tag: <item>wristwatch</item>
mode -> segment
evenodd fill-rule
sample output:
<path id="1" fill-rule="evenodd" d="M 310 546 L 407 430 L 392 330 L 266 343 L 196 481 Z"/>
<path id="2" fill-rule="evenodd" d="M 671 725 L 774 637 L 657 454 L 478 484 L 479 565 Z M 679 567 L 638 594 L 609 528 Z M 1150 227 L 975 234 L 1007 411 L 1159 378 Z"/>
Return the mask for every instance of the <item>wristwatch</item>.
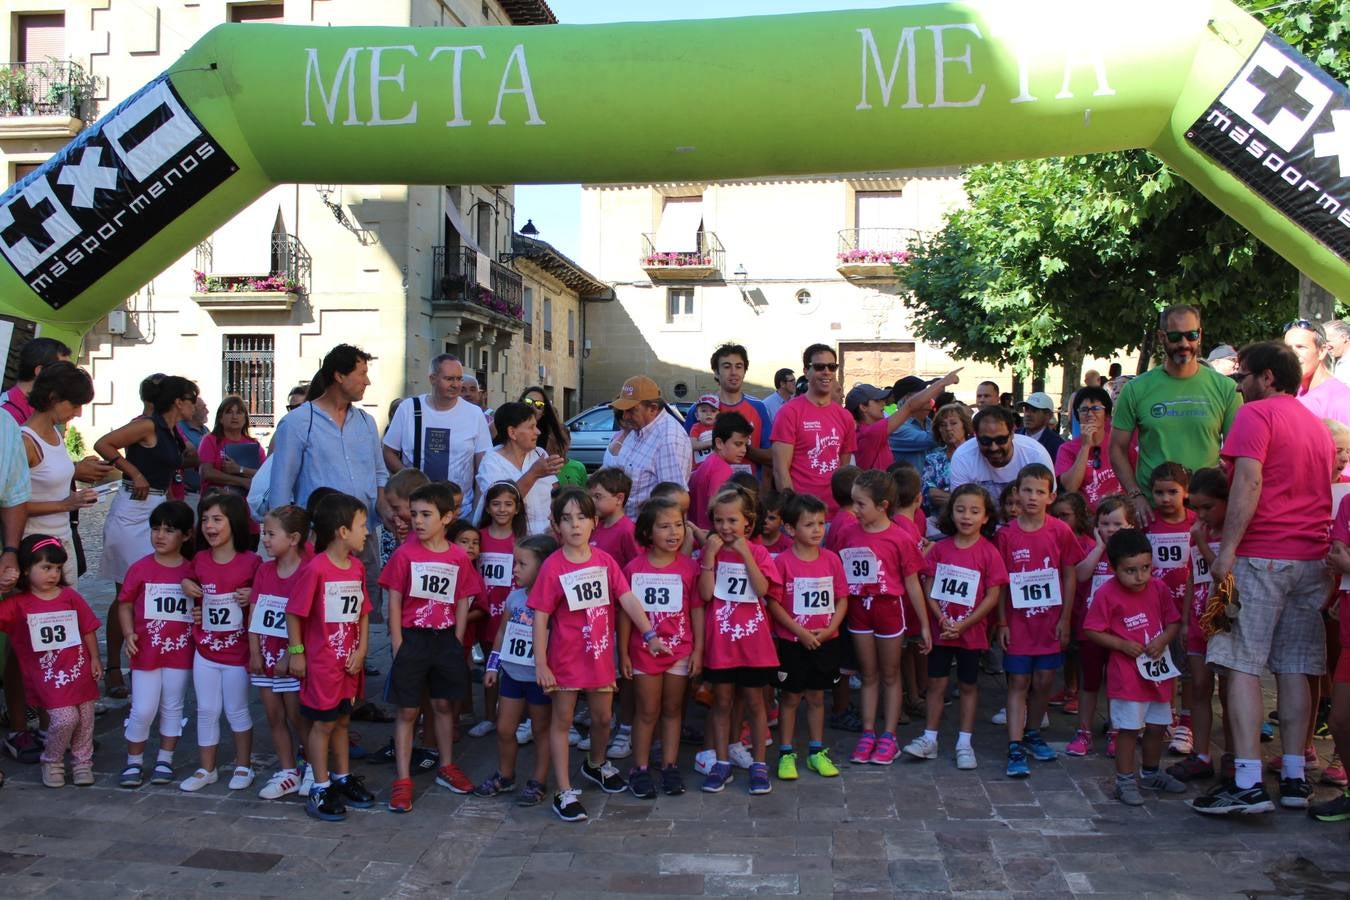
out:
<path id="1" fill-rule="evenodd" d="M 2 553 L 6 554 L 11 553 L 17 554 L 19 548 L 15 546 L 9 545 L 4 545 Z"/>

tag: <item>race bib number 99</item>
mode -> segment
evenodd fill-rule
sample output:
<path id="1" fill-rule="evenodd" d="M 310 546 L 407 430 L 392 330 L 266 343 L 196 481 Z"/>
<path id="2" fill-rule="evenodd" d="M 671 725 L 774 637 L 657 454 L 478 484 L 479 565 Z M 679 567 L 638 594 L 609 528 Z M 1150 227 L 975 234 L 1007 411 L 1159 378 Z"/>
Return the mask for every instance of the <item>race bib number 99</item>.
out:
<path id="1" fill-rule="evenodd" d="M 243 611 L 232 592 L 222 594 L 207 594 L 203 596 L 202 629 L 209 632 L 223 632 L 238 631 L 243 628 Z"/>
<path id="2" fill-rule="evenodd" d="M 683 582 L 680 575 L 652 573 L 634 573 L 631 583 L 632 589 L 647 613 L 674 613 L 683 610 Z"/>
<path id="3" fill-rule="evenodd" d="M 560 580 L 570 611 L 577 612 L 610 605 L 609 586 L 607 572 L 604 567 L 592 566 L 560 576 Z"/>
<path id="4" fill-rule="evenodd" d="M 1013 607 L 1017 609 L 1044 608 L 1063 605 L 1058 570 L 1051 568 L 1024 572 L 1010 572 L 1010 594 Z"/>
<path id="5" fill-rule="evenodd" d="M 146 620 L 155 620 L 188 623 L 192 622 L 192 617 L 188 598 L 184 595 L 180 585 L 172 584 L 147 584 L 145 585 L 144 608 L 144 616 Z"/>
<path id="6" fill-rule="evenodd" d="M 1154 568 L 1161 570 L 1170 570 L 1183 568 L 1188 564 L 1190 537 L 1188 532 L 1167 534 L 1152 534 L 1148 536 L 1153 548 L 1154 562 Z"/>
<path id="7" fill-rule="evenodd" d="M 345 624 L 357 622 L 362 612 L 362 584 L 357 581 L 342 581 L 338 582 L 325 582 L 324 587 L 324 621 L 331 624 Z"/>
<path id="8" fill-rule="evenodd" d="M 932 599 L 936 601 L 950 603 L 973 608 L 979 598 L 980 571 L 945 563 L 940 563 L 936 567 L 931 590 Z"/>
<path id="9" fill-rule="evenodd" d="M 78 613 L 74 610 L 63 610 L 52 612 L 31 614 L 26 617 L 33 651 L 42 652 L 54 651 L 76 646 L 82 641 L 78 625 Z"/>
<path id="10" fill-rule="evenodd" d="M 288 638 L 286 614 L 287 598 L 275 595 L 257 595 L 253 606 L 250 623 L 250 632 L 268 637 Z"/>

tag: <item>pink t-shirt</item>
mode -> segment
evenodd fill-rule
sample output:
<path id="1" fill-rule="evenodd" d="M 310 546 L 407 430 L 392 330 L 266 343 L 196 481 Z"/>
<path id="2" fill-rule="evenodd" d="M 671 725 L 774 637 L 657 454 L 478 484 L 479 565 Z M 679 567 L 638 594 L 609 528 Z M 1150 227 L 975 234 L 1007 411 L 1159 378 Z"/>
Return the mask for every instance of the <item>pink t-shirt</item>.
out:
<path id="1" fill-rule="evenodd" d="M 1305 393 L 1300 394 L 1297 399 L 1319 419 L 1323 420 L 1332 419 L 1350 427 L 1350 386 L 1335 377 L 1327 377 L 1321 384 Z M 1350 464 L 1341 474 L 1350 474 Z"/>
<path id="2" fill-rule="evenodd" d="M 830 491 L 830 479 L 841 463 L 841 457 L 852 455 L 856 448 L 857 426 L 851 415 L 841 406 L 832 402 L 819 407 L 805 394 L 786 402 L 774 417 L 770 440 L 792 445 L 793 451 L 789 472 L 795 492 L 813 494 L 825 503 L 831 516 L 838 507 Z"/>
<path id="3" fill-rule="evenodd" d="M 268 560 L 259 567 L 253 578 L 253 603 L 250 611 L 249 626 L 250 631 L 257 634 L 260 653 L 263 662 L 265 675 L 273 675 L 277 664 L 286 653 L 289 642 L 285 615 L 291 593 L 297 583 L 299 575 L 312 556 L 302 551 L 300 564 L 289 576 L 282 578 L 279 574 L 276 559 Z"/>
<path id="4" fill-rule="evenodd" d="M 1086 580 L 1078 582 L 1071 617 L 1073 636 L 1077 639 L 1081 638 L 1083 620 L 1091 606 L 1096 589 L 1114 576 L 1110 568 L 1108 560 L 1104 551 L 1095 566 L 1092 575 Z M 1086 536 L 1079 536 L 1079 541 L 1085 556 L 1095 547 L 1095 540 Z"/>
<path id="5" fill-rule="evenodd" d="M 839 508 L 833 515 L 828 523 L 826 537 L 822 545 L 825 548 L 837 553 L 843 546 L 842 542 L 849 528 L 857 524 L 856 516 L 848 505 Z"/>
<path id="6" fill-rule="evenodd" d="M 591 546 L 603 550 L 612 557 L 622 568 L 642 552 L 635 539 L 635 525 L 633 520 L 621 516 L 616 522 L 610 525 L 600 522 L 594 532 L 590 542 Z"/>
<path id="7" fill-rule="evenodd" d="M 1191 541 L 1189 532 L 1195 519 L 1194 511 L 1187 509 L 1183 521 L 1178 523 L 1169 523 L 1156 516 L 1145 530 L 1153 547 L 1153 577 L 1163 582 L 1178 610 L 1185 607 L 1186 589 L 1191 562 Z"/>
<path id="8" fill-rule="evenodd" d="M 179 566 L 167 567 L 157 563 L 153 553 L 132 564 L 125 575 L 118 602 L 131 604 L 133 618 L 133 629 L 138 641 L 138 651 L 131 659 L 132 670 L 149 671 L 163 668 L 176 669 L 192 669 L 194 648 L 191 618 L 192 602 L 187 599 L 181 587 L 182 580 L 193 577 L 191 562 L 185 559 Z"/>
<path id="9" fill-rule="evenodd" d="M 849 582 L 849 592 L 851 597 L 866 597 L 883 596 L 903 599 L 905 595 L 904 581 L 907 575 L 921 573 L 923 564 L 912 529 L 904 529 L 890 521 L 883 531 L 869 532 L 856 522 L 845 533 L 838 553 L 844 565 L 845 575 Z"/>
<path id="10" fill-rule="evenodd" d="M 707 668 L 718 669 L 777 666 L 778 660 L 765 607 L 766 598 L 757 596 L 749 580 L 746 563 L 739 553 L 724 547 L 715 560 L 715 585 L 713 597 L 707 604 L 705 616 L 705 664 Z M 782 589 L 782 581 L 777 567 L 766 549 L 751 542 L 749 546 L 756 566 L 769 583 L 768 595 L 777 595 Z"/>
<path id="11" fill-rule="evenodd" d="M 594 689 L 613 685 L 616 680 L 614 637 L 616 632 L 614 608 L 631 587 L 616 560 L 605 551 L 592 547 L 587 561 L 570 562 L 561 548 L 544 561 L 529 594 L 527 604 L 531 609 L 548 614 L 550 630 L 547 651 L 547 664 L 562 689 Z"/>
<path id="12" fill-rule="evenodd" d="M 197 603 L 202 607 L 202 622 L 192 630 L 197 650 L 204 659 L 223 665 L 247 666 L 250 648 L 247 639 L 247 610 L 239 605 L 232 596 L 237 589 L 250 586 L 262 559 L 252 552 L 237 552 L 228 563 L 216 564 L 209 549 L 197 553 L 192 560 L 192 579 L 200 585 L 205 597 Z"/>
<path id="13" fill-rule="evenodd" d="M 927 534 L 927 517 L 921 508 L 915 510 L 913 519 L 899 512 L 891 518 L 893 522 L 912 537 L 917 548 L 922 552 L 922 546 Z"/>
<path id="14" fill-rule="evenodd" d="M 1243 405 L 1239 408 L 1220 452 L 1224 459 L 1250 458 L 1262 463 L 1262 486 L 1257 508 L 1237 548 L 1237 556 L 1286 560 L 1317 560 L 1328 554 L 1331 504 L 1330 481 L 1336 448 L 1325 425 L 1294 396 L 1280 394 Z"/>
<path id="15" fill-rule="evenodd" d="M 690 557 L 680 555 L 668 566 L 659 568 L 651 563 L 646 553 L 641 553 L 629 562 L 625 569 L 625 574 L 633 592 L 643 607 L 654 628 L 672 652 L 659 657 L 652 655 L 636 624 L 631 630 L 627 654 L 635 670 L 650 675 L 663 673 L 678 661 L 688 658 L 694 650 L 694 635 L 690 612 L 704 606 L 697 587 L 700 566 Z"/>
<path id="16" fill-rule="evenodd" d="M 1171 623 L 1179 621 L 1180 615 L 1165 586 L 1152 578 L 1141 592 L 1130 592 L 1113 578 L 1097 590 L 1091 609 L 1084 620 L 1084 630 L 1101 632 L 1144 645 L 1158 636 Z M 1172 681 L 1153 682 L 1143 677 L 1134 658 L 1111 649 L 1107 667 L 1107 693 L 1109 698 L 1145 702 L 1170 702 L 1174 687 Z M 1173 659 L 1174 667 L 1180 663 Z"/>
<path id="17" fill-rule="evenodd" d="M 1009 635 L 1008 653 L 1016 655 L 1042 655 L 1060 653 L 1062 648 L 1054 633 L 1063 610 L 1062 572 L 1080 561 L 1085 554 L 1073 530 L 1060 520 L 1047 516 L 1041 528 L 1027 532 L 1016 518 L 997 533 L 995 541 L 1009 574 L 1010 588 L 1005 603 Z"/>
<path id="18" fill-rule="evenodd" d="M 1078 490 L 1084 497 L 1090 511 L 1094 511 L 1104 497 L 1124 491 L 1111 463 L 1108 450 L 1113 430 L 1108 426 L 1101 445 L 1090 457 L 1085 470 L 1083 481 Z M 1058 477 L 1072 468 L 1082 445 L 1082 437 L 1076 437 L 1060 445 L 1055 457 L 1055 473 Z M 1132 441 L 1129 448 L 1128 457 L 1132 468 L 1137 467 L 1138 455 L 1137 441 Z"/>
<path id="19" fill-rule="evenodd" d="M 779 555 L 785 552 L 793 546 L 793 540 L 788 535 L 785 530 L 781 530 L 777 539 L 771 543 L 762 538 L 756 538 L 755 542 L 763 546 L 769 551 L 770 555 L 776 559 Z"/>
<path id="20" fill-rule="evenodd" d="M 335 564 L 326 552 L 320 552 L 298 571 L 287 607 L 287 612 L 301 618 L 307 669 L 300 693 L 301 704 L 317 710 L 333 710 L 344 700 L 353 700 L 362 694 L 365 673 L 359 667 L 354 674 L 344 670 L 360 643 L 361 621 L 372 609 L 366 590 L 364 564 L 354 556 L 348 556 L 349 566 L 344 569 Z"/>
<path id="21" fill-rule="evenodd" d="M 398 546 L 379 576 L 379 586 L 402 594 L 400 623 L 402 627 L 438 630 L 453 630 L 457 623 L 456 610 L 459 600 L 480 596 L 485 590 L 477 569 L 463 549 L 451 542 L 445 551 L 435 552 L 427 549 L 418 541 L 410 541 Z"/>
<path id="22" fill-rule="evenodd" d="M 800 625 L 807 630 L 815 631 L 828 627 L 833 619 L 836 607 L 848 597 L 848 586 L 842 563 L 837 553 L 821 548 L 817 559 L 809 561 L 800 558 L 795 549 L 789 549 L 778 555 L 775 561 L 783 587 L 781 593 L 773 596 L 770 601 L 778 604 Z M 773 623 L 773 632 L 780 639 L 797 642 L 799 637 L 775 619 Z M 838 637 L 837 632 L 830 639 Z"/>
<path id="23" fill-rule="evenodd" d="M 883 419 L 868 425 L 857 425 L 856 448 L 854 464 L 864 470 L 872 469 L 887 470 L 894 461 L 893 452 L 889 444 L 889 431 L 887 419 Z"/>
<path id="24" fill-rule="evenodd" d="M 719 489 L 729 481 L 735 473 L 727 462 L 714 452 L 700 462 L 691 474 L 689 481 L 690 504 L 689 509 L 689 519 L 697 526 L 706 530 L 711 528 L 711 518 L 709 504 Z"/>
<path id="25" fill-rule="evenodd" d="M 476 562 L 479 574 L 483 582 L 484 590 L 474 597 L 473 608 L 482 610 L 487 616 L 486 620 L 478 623 L 477 639 L 480 643 L 493 644 L 500 627 L 506 598 L 514 587 L 513 570 L 515 537 L 493 538 L 487 526 L 480 531 L 480 554 Z"/>
<path id="26" fill-rule="evenodd" d="M 937 604 L 947 618 L 958 622 L 971 615 L 983 601 L 990 588 L 1008 584 L 1007 570 L 996 546 L 987 538 L 979 536 L 974 544 L 964 549 L 957 546 L 954 537 L 935 542 L 925 559 L 925 573 L 930 582 L 928 594 Z M 940 639 L 941 627 L 930 611 L 930 621 L 934 644 L 980 650 L 989 649 L 989 634 L 985 619 L 965 629 L 956 641 Z"/>
<path id="27" fill-rule="evenodd" d="M 87 603 L 73 588 L 66 587 L 52 600 L 43 600 L 30 593 L 17 594 L 0 603 L 0 630 L 8 634 L 11 650 L 18 658 L 29 705 L 45 709 L 56 709 L 74 706 L 99 699 L 99 688 L 90 671 L 91 660 L 84 643 L 83 636 L 98 630 L 100 622 Z"/>

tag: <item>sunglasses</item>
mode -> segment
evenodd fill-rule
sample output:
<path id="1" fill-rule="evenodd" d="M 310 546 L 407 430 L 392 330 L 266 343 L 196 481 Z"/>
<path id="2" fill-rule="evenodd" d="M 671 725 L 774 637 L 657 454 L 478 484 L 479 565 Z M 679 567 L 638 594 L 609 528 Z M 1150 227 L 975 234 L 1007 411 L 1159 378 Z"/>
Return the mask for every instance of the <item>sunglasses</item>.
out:
<path id="1" fill-rule="evenodd" d="M 1240 385 L 1244 379 L 1253 373 L 1250 372 L 1232 372 L 1229 376 L 1233 381 Z"/>
<path id="2" fill-rule="evenodd" d="M 1008 443 L 1011 439 L 1011 435 L 987 436 L 982 435 L 977 438 L 980 445 L 986 447 L 995 445 L 1002 446 Z"/>
<path id="3" fill-rule="evenodd" d="M 1199 328 L 1185 331 L 1168 331 L 1163 334 L 1169 343 L 1177 343 L 1183 340 L 1194 342 L 1200 340 L 1202 332 Z"/>
<path id="4" fill-rule="evenodd" d="M 811 363 L 810 368 L 816 372 L 823 372 L 827 371 L 832 373 L 837 371 L 840 365 L 837 363 Z"/>
<path id="5" fill-rule="evenodd" d="M 527 398 L 521 402 L 534 407 L 537 409 L 541 409 L 545 408 L 546 404 L 545 400 Z"/>
<path id="6" fill-rule="evenodd" d="M 1287 321 L 1282 327 L 1282 332 L 1286 332 L 1291 329 L 1295 328 L 1299 328 L 1312 331 L 1321 334 L 1325 333 L 1321 324 L 1302 318 Z"/>

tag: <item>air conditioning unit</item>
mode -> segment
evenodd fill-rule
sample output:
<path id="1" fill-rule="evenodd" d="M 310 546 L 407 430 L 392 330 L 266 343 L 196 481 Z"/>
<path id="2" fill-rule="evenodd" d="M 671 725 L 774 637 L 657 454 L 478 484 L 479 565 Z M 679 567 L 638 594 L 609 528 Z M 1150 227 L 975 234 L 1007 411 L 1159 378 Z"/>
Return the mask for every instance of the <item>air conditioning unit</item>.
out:
<path id="1" fill-rule="evenodd" d="M 123 335 L 127 334 L 129 327 L 129 320 L 128 311 L 121 309 L 112 310 L 108 315 L 108 329 L 110 334 L 115 335 Z"/>

